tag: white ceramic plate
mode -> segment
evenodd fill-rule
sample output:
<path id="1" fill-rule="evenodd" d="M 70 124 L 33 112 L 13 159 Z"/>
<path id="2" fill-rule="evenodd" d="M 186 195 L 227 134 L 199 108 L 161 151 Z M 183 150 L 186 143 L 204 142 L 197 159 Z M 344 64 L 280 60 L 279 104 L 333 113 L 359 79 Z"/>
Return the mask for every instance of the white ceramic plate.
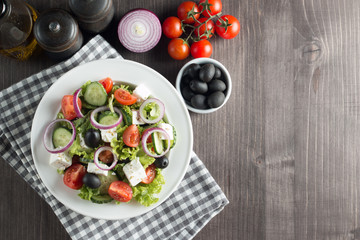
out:
<path id="1" fill-rule="evenodd" d="M 31 142 L 32 154 L 36 168 L 43 182 L 48 189 L 58 200 L 71 209 L 81 214 L 95 218 L 112 220 L 129 218 L 141 215 L 158 206 L 172 194 L 183 178 L 189 164 L 193 143 L 193 134 L 191 122 L 188 112 L 178 93 L 168 80 L 152 69 L 142 64 L 127 60 L 113 59 L 95 61 L 81 65 L 69 71 L 56 81 L 48 90 L 40 102 L 35 114 L 33 121 L 31 133 Z M 169 152 L 169 166 L 162 171 L 166 182 L 159 196 L 159 201 L 155 204 L 149 207 L 142 206 L 134 200 L 129 203 L 123 203 L 118 205 L 113 202 L 106 204 L 96 204 L 82 199 L 77 195 L 80 191 L 70 189 L 64 185 L 61 174 L 60 176 L 55 169 L 49 165 L 50 154 L 45 150 L 42 139 L 44 131 L 49 122 L 56 118 L 57 113 L 60 111 L 60 105 L 63 95 L 70 94 L 80 87 L 88 80 L 97 81 L 106 77 L 110 77 L 115 81 L 138 85 L 143 84 L 151 91 L 153 96 L 158 98 L 164 102 L 167 116 L 170 123 L 174 125 L 177 130 L 177 141 L 176 146 Z"/>

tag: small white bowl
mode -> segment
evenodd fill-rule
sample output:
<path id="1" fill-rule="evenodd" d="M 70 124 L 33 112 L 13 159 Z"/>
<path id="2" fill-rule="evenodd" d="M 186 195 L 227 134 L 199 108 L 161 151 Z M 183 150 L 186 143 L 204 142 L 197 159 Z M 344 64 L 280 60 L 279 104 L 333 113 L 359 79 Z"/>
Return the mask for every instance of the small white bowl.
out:
<path id="1" fill-rule="evenodd" d="M 227 69 L 218 61 L 214 59 L 208 58 L 197 58 L 190 61 L 183 66 L 180 70 L 177 76 L 176 81 L 176 88 L 177 90 L 180 94 L 185 104 L 188 109 L 189 110 L 196 113 L 205 114 L 213 112 L 219 109 L 224 106 L 230 97 L 232 88 L 232 83 L 230 75 Z M 222 80 L 224 81 L 227 87 L 225 91 L 225 99 L 223 103 L 218 107 L 217 108 L 199 109 L 193 107 L 187 104 L 185 100 L 182 96 L 180 85 L 181 85 L 181 79 L 183 75 L 184 70 L 191 64 L 193 64 L 194 63 L 201 64 L 211 63 L 213 64 L 220 69 L 221 69 L 223 76 L 224 76 Z"/>

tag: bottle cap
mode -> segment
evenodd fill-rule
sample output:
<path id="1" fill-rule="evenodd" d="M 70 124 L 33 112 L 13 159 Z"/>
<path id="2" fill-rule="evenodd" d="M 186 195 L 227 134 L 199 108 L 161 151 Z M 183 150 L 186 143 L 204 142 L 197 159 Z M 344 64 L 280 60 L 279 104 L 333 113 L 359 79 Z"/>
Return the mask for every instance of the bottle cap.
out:
<path id="1" fill-rule="evenodd" d="M 92 22 L 97 21 L 101 19 L 109 12 L 111 7 L 112 7 L 112 1 L 110 0 L 69 0 L 69 6 L 72 11 L 77 17 L 79 21 L 84 22 Z"/>
<path id="2" fill-rule="evenodd" d="M 50 52 L 61 52 L 66 50 L 72 46 L 76 41 L 79 34 L 79 30 L 78 25 L 74 18 L 66 11 L 61 9 L 50 9 L 40 14 L 40 15 L 35 23 L 34 28 L 34 35 L 40 46 L 44 49 Z"/>

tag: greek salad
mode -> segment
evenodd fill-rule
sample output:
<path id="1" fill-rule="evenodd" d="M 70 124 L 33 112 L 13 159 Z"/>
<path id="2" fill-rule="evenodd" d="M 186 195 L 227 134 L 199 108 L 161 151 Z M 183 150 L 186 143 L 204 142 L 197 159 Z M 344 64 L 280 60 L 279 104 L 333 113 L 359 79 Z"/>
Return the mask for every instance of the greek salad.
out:
<path id="1" fill-rule="evenodd" d="M 44 137 L 44 145 L 47 151 L 51 153 L 50 165 L 57 169 L 58 173 L 63 175 L 63 181 L 66 186 L 75 190 L 79 190 L 78 197 L 99 204 L 115 201 L 117 203 L 134 200 L 145 206 L 150 206 L 158 201 L 157 196 L 165 182 L 161 171 L 169 165 L 167 154 L 176 144 L 176 128 L 168 122 L 165 112 L 165 107 L 162 101 L 152 96 L 148 88 L 144 85 L 133 86 L 128 84 L 115 83 L 111 78 L 107 77 L 98 81 L 89 81 L 85 83 L 71 95 L 64 95 L 61 102 L 61 109 L 56 119 L 49 123 L 45 130 Z"/>

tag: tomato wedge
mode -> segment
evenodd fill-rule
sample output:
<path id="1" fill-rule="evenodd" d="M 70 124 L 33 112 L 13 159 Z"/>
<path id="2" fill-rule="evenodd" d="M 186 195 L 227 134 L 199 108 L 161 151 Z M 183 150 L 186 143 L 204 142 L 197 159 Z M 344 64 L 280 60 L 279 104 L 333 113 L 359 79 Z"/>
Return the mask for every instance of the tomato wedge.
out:
<path id="1" fill-rule="evenodd" d="M 117 201 L 122 202 L 127 202 L 131 200 L 133 194 L 132 189 L 129 184 L 126 183 L 121 181 L 115 181 L 111 183 L 108 190 L 108 194 L 114 199 Z"/>
<path id="2" fill-rule="evenodd" d="M 65 119 L 70 120 L 72 120 L 76 118 L 77 116 L 74 108 L 73 101 L 73 95 L 64 95 L 61 102 L 61 110 L 64 115 Z M 80 98 L 78 98 L 78 105 L 81 110 L 81 108 L 82 106 Z"/>
<path id="3" fill-rule="evenodd" d="M 76 163 L 72 165 L 67 169 L 65 171 L 63 179 L 64 184 L 70 188 L 75 189 L 77 190 L 81 188 L 83 184 L 83 182 L 82 180 L 86 173 L 86 170 L 84 166 L 79 163 Z"/>
<path id="4" fill-rule="evenodd" d="M 126 128 L 123 134 L 123 140 L 125 144 L 126 145 L 130 147 L 136 147 L 139 145 L 140 141 L 140 132 L 136 125 L 134 124 L 133 124 Z"/>
<path id="5" fill-rule="evenodd" d="M 146 169 L 145 172 L 147 176 L 147 177 L 142 180 L 142 183 L 146 184 L 150 184 L 154 179 L 156 175 L 156 168 L 154 164 L 149 165 Z"/>
<path id="6" fill-rule="evenodd" d="M 113 81 L 110 77 L 106 77 L 108 78 L 105 78 L 101 80 L 99 80 L 99 84 L 100 82 L 104 87 L 107 93 L 111 92 L 113 85 Z"/>
<path id="7" fill-rule="evenodd" d="M 120 104 L 125 105 L 131 105 L 135 103 L 136 103 L 137 99 L 136 97 L 132 95 L 127 91 L 123 89 L 119 88 L 114 92 L 114 96 L 115 98 Z"/>

